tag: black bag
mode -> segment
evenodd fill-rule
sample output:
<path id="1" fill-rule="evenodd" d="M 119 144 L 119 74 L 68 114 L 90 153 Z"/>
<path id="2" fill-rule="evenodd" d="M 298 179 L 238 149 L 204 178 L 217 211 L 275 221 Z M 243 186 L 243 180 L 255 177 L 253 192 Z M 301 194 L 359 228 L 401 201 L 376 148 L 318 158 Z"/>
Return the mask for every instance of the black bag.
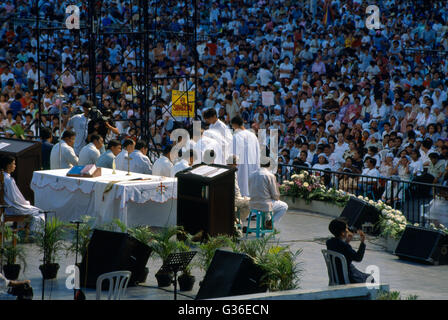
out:
<path id="1" fill-rule="evenodd" d="M 8 293 L 12 295 L 17 296 L 17 300 L 32 300 L 33 298 L 33 290 L 31 286 L 26 283 L 24 284 L 16 285 L 8 289 Z"/>

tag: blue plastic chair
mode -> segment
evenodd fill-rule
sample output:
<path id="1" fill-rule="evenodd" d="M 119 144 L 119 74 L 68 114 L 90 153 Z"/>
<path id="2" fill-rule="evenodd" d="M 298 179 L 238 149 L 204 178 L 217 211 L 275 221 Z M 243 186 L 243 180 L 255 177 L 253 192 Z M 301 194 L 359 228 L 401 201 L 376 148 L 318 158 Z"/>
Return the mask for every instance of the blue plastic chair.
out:
<path id="1" fill-rule="evenodd" d="M 272 211 L 268 212 L 264 212 L 260 210 L 252 209 L 251 209 L 249 214 L 247 226 L 246 231 L 246 239 L 251 231 L 256 233 L 256 237 L 259 238 L 261 234 L 263 237 L 265 233 L 273 233 L 274 231 L 274 224 L 273 219 L 271 219 L 272 225 L 272 229 L 266 229 L 264 228 L 266 220 L 266 215 L 269 214 L 273 217 L 273 213 Z M 253 216 L 256 216 L 256 227 L 254 228 L 250 227 L 250 224 Z"/>

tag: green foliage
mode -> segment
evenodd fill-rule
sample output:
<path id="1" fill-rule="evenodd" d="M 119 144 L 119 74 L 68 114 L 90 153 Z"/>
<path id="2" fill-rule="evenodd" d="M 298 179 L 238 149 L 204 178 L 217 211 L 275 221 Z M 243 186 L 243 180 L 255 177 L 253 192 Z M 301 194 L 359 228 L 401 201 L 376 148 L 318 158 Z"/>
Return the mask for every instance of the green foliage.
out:
<path id="1" fill-rule="evenodd" d="M 266 285 L 270 291 L 275 291 L 290 290 L 298 288 L 301 274 L 303 270 L 301 269 L 300 264 L 295 260 L 302 252 L 301 248 L 295 252 L 292 252 L 289 247 L 273 246 L 269 248 L 266 254 L 263 255 L 254 259 L 256 265 L 266 272 L 261 279 L 262 285 Z"/>
<path id="2" fill-rule="evenodd" d="M 113 219 L 111 222 L 107 223 L 100 227 L 102 230 L 115 232 L 119 232 L 126 233 L 127 231 L 127 226 L 118 219 Z"/>
<path id="3" fill-rule="evenodd" d="M 177 226 L 171 226 L 166 228 L 165 228 L 160 232 L 153 234 L 152 239 L 149 243 L 150 248 L 152 249 L 154 253 L 158 256 L 164 261 L 171 253 L 180 252 L 185 249 L 186 244 L 182 241 L 178 241 L 175 237 L 178 235 L 184 235 L 185 233 L 183 227 Z"/>
<path id="4" fill-rule="evenodd" d="M 228 247 L 233 249 L 234 245 L 231 237 L 224 235 L 219 235 L 215 237 L 209 237 L 207 242 L 202 243 L 197 247 L 199 247 L 198 258 L 198 267 L 204 271 L 207 271 L 210 265 L 214 255 L 217 249 Z"/>
<path id="5" fill-rule="evenodd" d="M 271 242 L 275 235 L 275 234 L 268 235 L 270 236 L 242 242 L 236 247 L 234 251 L 246 254 L 252 258 L 255 264 L 265 272 L 261 279 L 261 286 L 267 286 L 270 291 L 291 290 L 299 287 L 300 277 L 302 273 L 301 263 L 296 261 L 302 250 L 300 249 L 295 252 L 291 251 L 289 246 L 280 246 L 278 242 L 274 243 Z"/>
<path id="6" fill-rule="evenodd" d="M 148 244 L 154 236 L 154 234 L 149 226 L 136 226 L 138 227 L 129 228 L 128 231 L 131 236 L 135 238 L 141 242 L 145 244 Z"/>
<path id="7" fill-rule="evenodd" d="M 78 251 L 83 258 L 87 251 L 88 247 L 93 231 L 95 218 L 85 215 L 81 217 L 81 221 L 85 223 L 79 224 L 79 236 Z M 72 241 L 71 245 L 67 249 L 67 254 L 70 253 L 76 254 L 76 226 L 72 225 L 70 227 L 74 229 Z"/>
<path id="8" fill-rule="evenodd" d="M 22 242 L 17 233 L 13 232 L 13 231 L 9 226 L 5 226 L 4 231 L 4 239 L 3 250 L 2 254 L 3 258 L 6 262 L 6 265 L 16 264 L 18 259 L 23 265 L 23 272 L 26 268 L 26 261 L 25 257 L 24 248 L 22 245 L 18 244 L 14 247 L 13 242 L 15 239 L 18 243 Z"/>
<path id="9" fill-rule="evenodd" d="M 380 291 L 378 294 L 376 299 L 379 300 L 403 300 L 401 296 L 401 293 L 398 291 Z M 417 300 L 419 296 L 415 295 L 408 295 L 404 300 Z"/>
<path id="10" fill-rule="evenodd" d="M 66 230 L 65 231 L 66 224 L 60 220 L 56 217 L 53 217 L 47 220 L 46 227 L 44 222 L 42 222 L 36 234 L 36 244 L 40 247 L 40 251 L 46 256 L 46 260 L 42 262 L 45 264 L 56 263 L 59 254 L 64 248 L 63 240 Z"/>
<path id="11" fill-rule="evenodd" d="M 11 126 L 9 129 L 13 131 L 15 136 L 18 138 L 23 139 L 24 139 L 24 136 L 25 132 L 23 128 L 20 124 L 18 124 Z"/>

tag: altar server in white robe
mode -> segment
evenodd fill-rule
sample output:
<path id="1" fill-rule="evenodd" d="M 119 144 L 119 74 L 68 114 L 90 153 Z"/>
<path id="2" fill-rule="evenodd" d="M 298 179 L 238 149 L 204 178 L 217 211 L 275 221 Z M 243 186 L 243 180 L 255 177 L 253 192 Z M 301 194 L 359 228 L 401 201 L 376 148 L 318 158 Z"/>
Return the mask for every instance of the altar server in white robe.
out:
<path id="1" fill-rule="evenodd" d="M 14 179 L 11 175 L 16 169 L 16 165 L 14 157 L 10 156 L 4 156 L 0 161 L 0 166 L 3 171 L 4 187 L 4 199 L 5 203 L 11 207 L 5 209 L 6 215 L 10 214 L 19 215 L 31 215 L 32 219 L 30 227 L 31 231 L 36 231 L 44 220 L 44 213 L 39 213 L 40 209 L 36 207 L 31 205 L 29 201 L 26 200 L 21 192 L 18 188 Z"/>
<path id="2" fill-rule="evenodd" d="M 52 170 L 55 169 L 72 168 L 71 167 L 78 165 L 78 158 L 75 153 L 73 146 L 75 142 L 75 133 L 70 130 L 65 130 L 62 136 L 62 140 L 53 146 L 50 155 L 50 167 Z"/>
<path id="3" fill-rule="evenodd" d="M 84 166 L 85 165 L 91 164 L 95 164 L 100 156 L 101 155 L 100 151 L 103 147 L 104 146 L 104 142 L 103 138 L 99 135 L 95 134 L 92 134 L 90 138 L 90 143 L 82 148 L 79 154 L 79 158 L 78 165 Z"/>
<path id="4" fill-rule="evenodd" d="M 123 142 L 122 146 L 122 150 L 116 157 L 115 161 L 117 170 L 126 171 L 128 171 L 128 155 L 132 154 L 133 151 L 134 153 L 135 147 L 135 141 L 131 139 L 127 139 Z M 129 164 L 130 166 L 130 161 Z"/>
<path id="5" fill-rule="evenodd" d="M 173 162 L 175 162 L 171 170 L 171 177 L 175 177 L 175 175 L 179 172 L 189 168 L 193 165 L 194 161 L 195 161 L 196 155 L 195 151 L 190 149 L 187 151 L 188 149 L 181 149 L 179 151 L 177 159 Z M 187 161 L 185 158 L 185 153 L 187 153 L 189 157 Z"/>
<path id="6" fill-rule="evenodd" d="M 199 163 L 203 162 L 211 165 L 211 161 L 213 157 L 213 162 L 213 163 L 218 164 L 225 165 L 225 159 L 222 150 L 222 136 L 213 129 L 209 129 L 204 131 L 201 137 L 195 145 L 194 149 L 197 154 Z M 215 154 L 211 158 L 210 151 L 213 150 Z"/>
<path id="7" fill-rule="evenodd" d="M 203 116 L 205 121 L 209 124 L 209 129 L 213 129 L 218 131 L 222 136 L 225 142 L 222 153 L 225 161 L 230 155 L 232 139 L 233 139 L 231 130 L 225 123 L 218 119 L 216 111 L 213 107 L 205 111 Z"/>
<path id="8" fill-rule="evenodd" d="M 170 159 L 170 155 L 172 147 L 168 144 L 163 151 L 163 154 L 159 157 L 161 158 L 157 159 L 153 166 L 152 171 L 152 175 L 158 176 L 171 177 L 171 172 L 173 165 Z"/>
<path id="9" fill-rule="evenodd" d="M 148 147 L 145 141 L 141 140 L 139 140 L 135 145 L 135 149 L 133 153 L 131 153 L 130 158 L 131 156 L 130 165 L 130 171 L 132 172 L 144 174 L 151 174 L 151 170 L 152 166 L 151 162 L 147 155 L 146 155 L 148 151 Z"/>
<path id="10" fill-rule="evenodd" d="M 260 149 L 258 139 L 256 135 L 244 127 L 242 118 L 238 115 L 231 119 L 232 129 L 234 129 L 233 142 L 233 154 L 237 156 L 238 160 L 238 172 L 237 170 L 238 183 L 242 197 L 249 197 L 249 175 L 260 168 Z"/>

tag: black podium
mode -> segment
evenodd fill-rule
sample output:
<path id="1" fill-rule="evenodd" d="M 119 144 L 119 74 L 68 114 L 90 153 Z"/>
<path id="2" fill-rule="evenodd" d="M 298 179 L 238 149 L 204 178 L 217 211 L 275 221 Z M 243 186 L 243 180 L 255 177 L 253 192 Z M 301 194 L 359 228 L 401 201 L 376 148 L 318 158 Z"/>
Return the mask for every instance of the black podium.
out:
<path id="1" fill-rule="evenodd" d="M 236 169 L 228 166 L 199 164 L 190 169 L 185 170 L 176 174 L 178 181 L 177 218 L 177 225 L 182 226 L 188 233 L 193 234 L 204 231 L 204 238 L 207 234 L 211 236 L 222 235 L 232 235 L 234 228 L 235 209 L 234 205 L 235 199 L 235 173 Z"/>
<path id="2" fill-rule="evenodd" d="M 1 138 L 0 141 L 0 156 L 9 155 L 15 157 L 16 161 L 16 170 L 12 175 L 16 182 L 18 187 L 22 193 L 26 200 L 30 201 L 33 205 L 34 201 L 34 194 L 30 187 L 30 186 L 34 171 L 41 170 L 41 143 L 37 141 L 31 141 L 15 139 Z"/>

